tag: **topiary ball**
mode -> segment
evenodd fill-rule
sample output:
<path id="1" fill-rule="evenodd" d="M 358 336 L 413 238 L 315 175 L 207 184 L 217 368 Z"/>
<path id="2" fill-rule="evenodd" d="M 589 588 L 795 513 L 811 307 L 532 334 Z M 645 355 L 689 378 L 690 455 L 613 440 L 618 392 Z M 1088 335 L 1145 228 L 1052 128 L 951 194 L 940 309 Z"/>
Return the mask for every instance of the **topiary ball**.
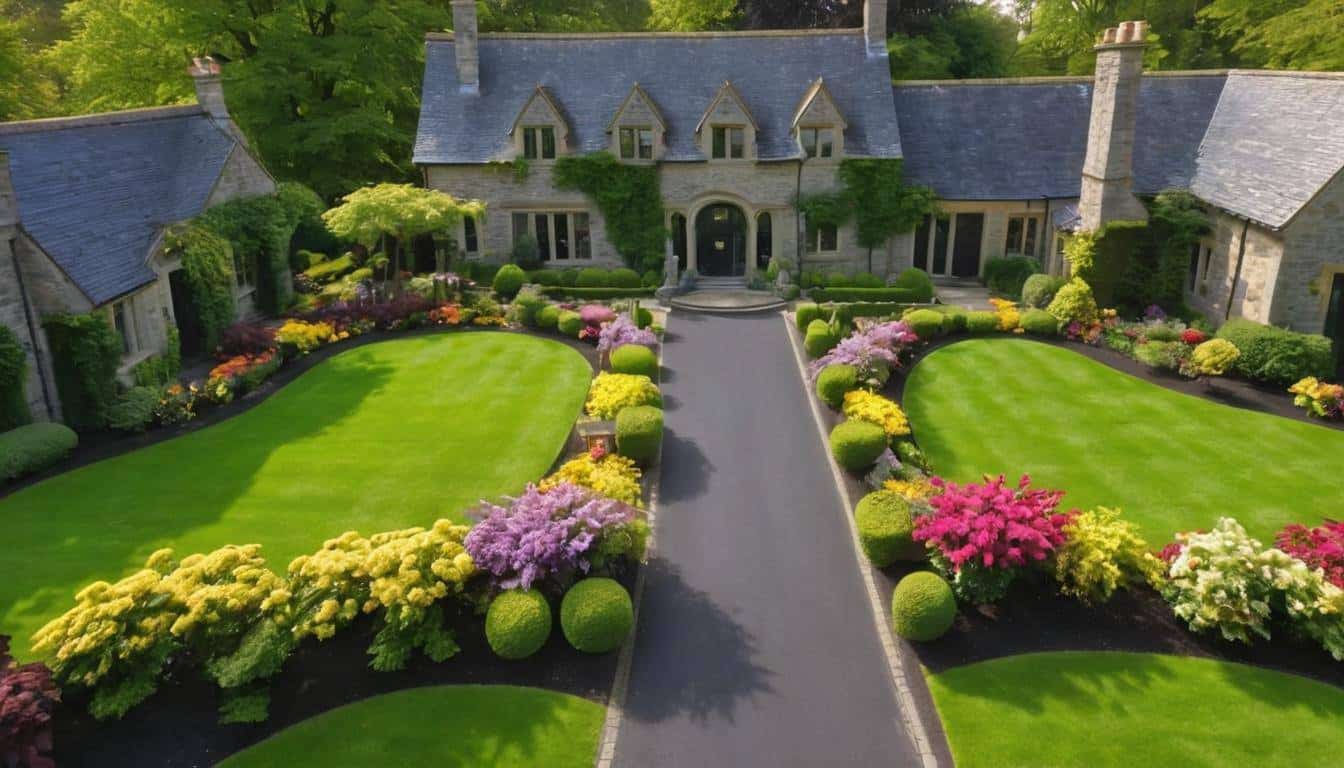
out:
<path id="1" fill-rule="evenodd" d="M 580 315 L 576 312 L 565 310 L 559 312 L 557 320 L 557 330 L 561 335 L 572 338 L 577 338 L 579 334 L 584 328 L 584 324 Z"/>
<path id="2" fill-rule="evenodd" d="M 653 315 L 651 311 L 642 307 L 638 307 L 635 313 L 635 323 L 638 328 L 643 329 L 649 328 L 653 323 Z"/>
<path id="3" fill-rule="evenodd" d="M 641 287 L 641 276 L 633 270 L 628 268 L 619 268 L 609 273 L 608 278 L 609 286 L 615 288 L 636 289 Z"/>
<path id="4" fill-rule="evenodd" d="M 647 347 L 636 344 L 626 344 L 610 352 L 610 367 L 613 372 L 618 373 L 648 376 L 652 380 L 658 380 L 658 361 L 654 352 Z"/>
<path id="5" fill-rule="evenodd" d="M 537 652 L 546 643 L 552 628 L 552 614 L 550 606 L 545 597 L 536 590 L 513 590 L 502 593 L 492 601 L 487 612 L 485 628 L 488 642 L 495 654 L 504 659 L 517 660 L 526 658 Z"/>
<path id="6" fill-rule="evenodd" d="M 664 417 L 662 409 L 652 406 L 630 406 L 619 410 L 615 421 L 617 453 L 646 465 L 656 457 L 662 440 L 664 428 Z"/>
<path id="7" fill-rule="evenodd" d="M 1038 273 L 1028 277 L 1023 286 L 1022 293 L 1022 301 L 1025 306 L 1042 309 L 1049 305 L 1058 290 L 1067 282 L 1065 278 Z"/>
<path id="8" fill-rule="evenodd" d="M 881 490 L 868 494 L 856 505 L 855 520 L 861 548 L 870 561 L 879 568 L 890 565 L 898 560 L 922 560 L 924 547 L 912 538 L 914 524 L 909 502 L 897 492 Z"/>
<path id="9" fill-rule="evenodd" d="M 815 303 L 806 302 L 798 304 L 795 311 L 796 315 L 796 324 L 799 331 L 805 333 L 810 324 L 816 320 L 821 319 L 821 308 Z"/>
<path id="10" fill-rule="evenodd" d="M 924 571 L 907 575 L 897 584 L 892 597 L 892 623 L 895 633 L 905 639 L 918 642 L 927 642 L 938 639 L 952 627 L 957 613 L 956 603 L 951 587 L 935 573 Z"/>
<path id="11" fill-rule="evenodd" d="M 804 339 L 804 346 L 808 355 L 813 358 L 818 358 L 824 355 L 837 345 L 840 341 L 839 334 L 824 320 L 817 319 L 811 322 L 808 327 Z"/>
<path id="12" fill-rule="evenodd" d="M 858 384 L 858 369 L 854 366 L 846 364 L 836 364 L 828 366 L 821 371 L 817 378 L 816 385 L 816 391 L 819 398 L 833 409 L 839 409 L 843 403 L 843 399 L 845 394 L 857 388 Z"/>
<path id="13" fill-rule="evenodd" d="M 492 287 L 496 293 L 506 300 L 512 300 L 526 282 L 526 273 L 516 264 L 505 264 L 495 273 L 492 283 Z"/>
<path id="14" fill-rule="evenodd" d="M 944 323 L 944 317 L 941 313 L 928 309 L 916 309 L 906 314 L 903 319 L 911 328 L 921 341 L 927 342 L 932 340 L 941 333 Z"/>
<path id="15" fill-rule="evenodd" d="M 831 432 L 829 440 L 831 451 L 837 462 L 844 468 L 852 472 L 861 472 L 872 466 L 887 447 L 887 436 L 883 428 L 869 422 L 850 420 L 837 425 Z"/>
<path id="16" fill-rule="evenodd" d="M 1020 326 L 1028 333 L 1041 336 L 1058 336 L 1060 321 L 1044 309 L 1031 309 L 1021 315 L 1020 320 Z"/>
<path id="17" fill-rule="evenodd" d="M 934 293 L 933 283 L 928 273 L 920 269 L 911 267 L 905 270 L 899 275 L 893 283 L 893 287 L 905 289 L 912 292 L 912 301 L 920 303 L 926 303 L 932 300 Z"/>
<path id="18" fill-rule="evenodd" d="M 861 272 L 854 277 L 854 287 L 861 288 L 881 288 L 885 287 L 885 281 L 881 277 L 869 272 Z"/>
<path id="19" fill-rule="evenodd" d="M 984 311 L 973 311 L 966 316 L 966 329 L 968 333 L 975 335 L 981 335 L 993 333 L 999 330 L 999 321 L 997 316 L 994 312 Z"/>
<path id="20" fill-rule="evenodd" d="M 561 311 L 559 307 L 555 305 L 548 305 L 538 310 L 536 317 L 536 321 L 538 328 L 542 329 L 553 330 L 557 328 Z"/>
<path id="21" fill-rule="evenodd" d="M 564 596 L 561 607 L 561 625 L 564 636 L 575 649 L 587 653 L 598 654 L 610 652 L 620 647 L 632 629 L 634 620 L 632 601 L 627 591 L 616 581 L 606 578 L 589 578 L 576 583 Z"/>

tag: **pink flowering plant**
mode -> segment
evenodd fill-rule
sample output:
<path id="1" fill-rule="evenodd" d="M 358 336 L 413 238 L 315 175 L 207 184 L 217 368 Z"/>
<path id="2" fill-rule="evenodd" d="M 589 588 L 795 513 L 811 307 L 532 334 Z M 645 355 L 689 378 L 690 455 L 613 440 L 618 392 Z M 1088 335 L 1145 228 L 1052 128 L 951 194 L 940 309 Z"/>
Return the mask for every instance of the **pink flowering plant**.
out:
<path id="1" fill-rule="evenodd" d="M 1320 527 L 1310 528 L 1297 524 L 1287 526 L 1276 537 L 1276 547 L 1312 567 L 1322 569 L 1327 580 L 1334 585 L 1344 589 L 1344 522 L 1326 520 Z"/>
<path id="2" fill-rule="evenodd" d="M 578 339 L 594 343 L 598 342 L 603 326 L 616 320 L 618 314 L 609 307 L 595 304 L 590 304 L 579 308 L 579 315 L 585 327 L 580 331 Z"/>
<path id="3" fill-rule="evenodd" d="M 827 354 L 812 362 L 809 367 L 810 376 L 814 379 L 827 365 L 846 364 L 857 367 L 860 380 L 874 383 L 878 386 L 884 384 L 891 370 L 899 366 L 901 354 L 919 339 L 904 321 L 888 322 L 875 322 L 858 319 L 856 332 L 843 340 Z"/>
<path id="4" fill-rule="evenodd" d="M 647 525 L 634 508 L 570 483 L 562 483 L 543 492 L 533 485 L 507 507 L 488 504 L 483 507 L 484 517 L 467 535 L 464 544 L 476 567 L 489 574 L 493 585 L 499 589 L 530 588 L 542 582 L 561 587 L 569 583 L 580 573 L 610 570 L 619 558 L 642 559 L 648 531 Z"/>
<path id="5" fill-rule="evenodd" d="M 930 550 L 932 563 L 952 584 L 954 591 L 961 600 L 976 604 L 993 603 L 1001 598 L 1022 569 L 1048 560 L 1065 541 L 1064 527 L 1072 516 L 1057 511 L 1063 492 L 1030 489 L 1030 478 L 1024 475 L 1015 487 L 1007 484 L 1004 475 L 981 483 L 958 484 L 934 477 L 931 482 L 940 492 L 928 500 L 931 511 L 916 518 L 913 536 Z"/>
<path id="6" fill-rule="evenodd" d="M 621 315 L 601 327 L 598 338 L 598 351 L 603 352 L 609 352 L 626 345 L 633 344 L 644 346 L 656 350 L 658 342 L 655 334 L 651 331 L 638 328 L 628 317 Z"/>

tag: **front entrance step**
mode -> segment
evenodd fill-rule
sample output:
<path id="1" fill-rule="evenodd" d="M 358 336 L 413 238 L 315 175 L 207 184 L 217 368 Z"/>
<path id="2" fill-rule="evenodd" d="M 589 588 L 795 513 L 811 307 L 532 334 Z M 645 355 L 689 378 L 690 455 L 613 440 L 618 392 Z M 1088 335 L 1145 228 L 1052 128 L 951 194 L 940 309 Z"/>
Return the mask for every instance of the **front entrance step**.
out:
<path id="1" fill-rule="evenodd" d="M 695 291 L 747 291 L 747 281 L 745 277 L 700 277 L 695 280 Z"/>
<path id="2" fill-rule="evenodd" d="M 700 290 L 670 299 L 670 304 L 675 309 L 685 311 L 723 313 L 746 313 L 777 310 L 783 309 L 787 303 L 772 293 L 763 291 L 731 290 Z"/>

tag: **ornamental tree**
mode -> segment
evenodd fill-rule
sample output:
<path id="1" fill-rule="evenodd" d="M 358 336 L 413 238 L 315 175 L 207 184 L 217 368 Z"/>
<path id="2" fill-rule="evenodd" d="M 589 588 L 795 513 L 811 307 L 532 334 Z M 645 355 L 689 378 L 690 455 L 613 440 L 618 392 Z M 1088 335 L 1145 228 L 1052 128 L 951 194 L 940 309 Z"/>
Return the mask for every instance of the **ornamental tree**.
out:
<path id="1" fill-rule="evenodd" d="M 401 251 L 405 242 L 424 234 L 451 231 L 467 216 L 480 217 L 485 213 L 485 203 L 475 200 L 460 200 L 437 190 L 419 188 L 409 184 L 384 183 L 359 189 L 342 198 L 341 204 L 324 213 L 322 218 L 330 232 L 340 238 L 357 242 L 371 248 L 392 237 L 391 272 L 399 272 Z"/>

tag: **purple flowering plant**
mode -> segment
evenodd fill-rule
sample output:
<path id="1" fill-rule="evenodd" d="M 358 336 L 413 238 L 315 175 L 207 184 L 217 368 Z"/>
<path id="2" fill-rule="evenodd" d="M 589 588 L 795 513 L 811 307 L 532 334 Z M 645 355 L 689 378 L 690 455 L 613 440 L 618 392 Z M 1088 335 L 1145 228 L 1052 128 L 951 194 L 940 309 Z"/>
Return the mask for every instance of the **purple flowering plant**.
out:
<path id="1" fill-rule="evenodd" d="M 809 373 L 813 379 L 826 367 L 835 364 L 847 364 L 857 367 L 861 379 L 879 379 L 883 382 L 892 369 L 898 366 L 901 353 L 919 339 L 904 321 L 886 322 L 875 322 L 859 319 L 856 323 L 857 331 L 843 340 L 828 353 L 810 364 Z"/>
<path id="2" fill-rule="evenodd" d="M 609 352 L 626 345 L 633 344 L 644 346 L 656 350 L 658 341 L 652 331 L 640 329 L 627 317 L 622 315 L 602 327 L 599 333 L 598 350 L 602 352 Z"/>
<path id="3" fill-rule="evenodd" d="M 1144 318 L 1149 321 L 1154 321 L 1158 322 L 1165 321 L 1168 317 L 1166 312 L 1157 304 L 1152 304 L 1147 307 L 1144 312 Z"/>
<path id="4" fill-rule="evenodd" d="M 610 554 L 602 539 L 621 532 L 639 519 L 635 508 L 570 483 L 563 483 L 544 492 L 532 485 L 507 507 L 487 504 L 482 507 L 485 516 L 468 534 L 464 543 L 477 568 L 490 574 L 492 583 L 500 589 L 531 588 L 534 584 L 550 579 L 565 581 L 577 572 L 588 573 L 602 557 Z M 643 536 L 635 536 L 639 551 L 628 554 L 642 558 Z"/>

